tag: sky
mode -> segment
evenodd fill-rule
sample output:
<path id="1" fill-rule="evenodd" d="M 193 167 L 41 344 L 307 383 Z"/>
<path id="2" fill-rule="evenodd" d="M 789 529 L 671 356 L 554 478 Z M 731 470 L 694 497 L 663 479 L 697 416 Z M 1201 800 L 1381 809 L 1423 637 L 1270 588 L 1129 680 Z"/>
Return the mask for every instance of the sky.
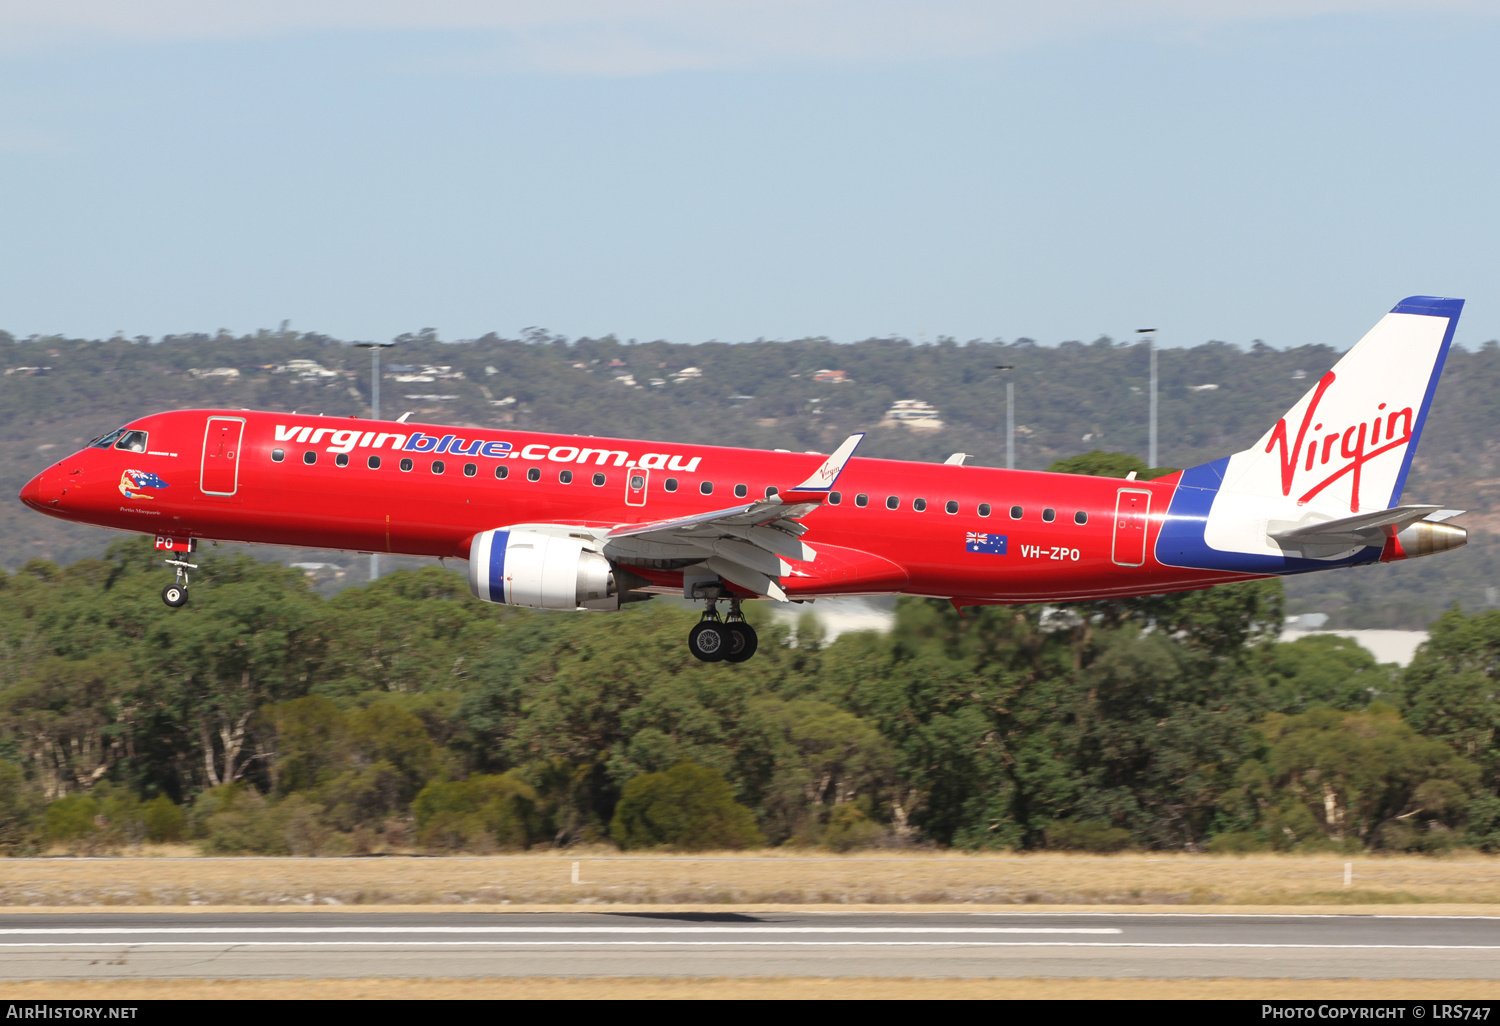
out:
<path id="1" fill-rule="evenodd" d="M 0 8 L 0 328 L 16 335 L 131 336 L 291 327 L 348 339 L 382 339 L 432 326 L 446 340 L 540 327 L 566 335 L 686 342 L 833 337 L 1120 339 L 1154 326 L 1163 344 L 1350 345 L 1404 295 L 1439 294 L 1468 299 L 1457 340 L 1471 346 L 1500 336 L 1500 249 L 1497 245 L 1500 3 L 1391 0 L 924 0 L 551 0 L 547 3 L 366 0 L 7 0 Z"/>

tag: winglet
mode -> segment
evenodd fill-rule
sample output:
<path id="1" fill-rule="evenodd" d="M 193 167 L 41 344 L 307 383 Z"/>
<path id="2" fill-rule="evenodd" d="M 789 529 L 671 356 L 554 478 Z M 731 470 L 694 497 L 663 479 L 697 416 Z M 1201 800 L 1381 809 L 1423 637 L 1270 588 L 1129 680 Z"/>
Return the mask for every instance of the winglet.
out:
<path id="1" fill-rule="evenodd" d="M 827 492 L 832 489 L 842 471 L 865 435 L 863 432 L 850 435 L 824 462 L 818 469 L 803 482 L 790 491 L 794 493 L 817 492 Z"/>

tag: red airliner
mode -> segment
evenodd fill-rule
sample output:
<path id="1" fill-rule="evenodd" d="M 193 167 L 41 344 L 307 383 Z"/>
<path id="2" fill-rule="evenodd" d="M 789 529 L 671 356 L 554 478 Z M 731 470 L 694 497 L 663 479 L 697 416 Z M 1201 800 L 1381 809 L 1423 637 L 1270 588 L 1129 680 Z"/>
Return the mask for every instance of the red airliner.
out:
<path id="1" fill-rule="evenodd" d="M 749 659 L 756 649 L 756 633 L 741 617 L 741 601 L 896 593 L 949 598 L 956 606 L 1097 599 L 1201 588 L 1232 581 L 1409 558 L 1461 546 L 1467 533 L 1443 521 L 1461 511 L 1398 503 L 1463 302 L 1414 296 L 1397 305 L 1254 445 L 1239 453 L 1150 482 L 997 469 L 851 458 L 863 435 L 852 435 L 830 456 L 250 411 L 192 410 L 150 414 L 100 438 L 30 480 L 19 496 L 28 506 L 58 518 L 153 535 L 178 576 L 162 593 L 170 607 L 187 602 L 187 555 L 204 539 L 467 559 L 470 588 L 482 600 L 537 608 L 608 610 L 658 592 L 704 601 L 704 616 L 688 637 L 691 652 L 704 661 Z"/>

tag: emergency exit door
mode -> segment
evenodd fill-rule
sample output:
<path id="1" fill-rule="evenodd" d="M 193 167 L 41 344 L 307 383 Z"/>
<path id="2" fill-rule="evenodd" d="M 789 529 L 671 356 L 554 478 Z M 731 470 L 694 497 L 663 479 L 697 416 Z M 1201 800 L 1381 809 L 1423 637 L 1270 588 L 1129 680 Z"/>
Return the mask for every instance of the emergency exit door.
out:
<path id="1" fill-rule="evenodd" d="M 630 468 L 627 473 L 627 487 L 626 504 L 634 506 L 645 506 L 647 499 L 647 490 L 649 478 L 649 470 L 638 468 Z"/>
<path id="2" fill-rule="evenodd" d="M 1142 566 L 1145 560 L 1148 518 L 1151 493 L 1143 490 L 1122 489 L 1117 492 L 1117 503 L 1114 522 L 1112 557 L 1114 563 L 1123 566 Z"/>
<path id="3" fill-rule="evenodd" d="M 199 488 L 205 494 L 221 496 L 233 496 L 237 491 L 238 466 L 244 422 L 244 418 L 222 417 L 210 417 L 207 423 L 204 442 Z"/>

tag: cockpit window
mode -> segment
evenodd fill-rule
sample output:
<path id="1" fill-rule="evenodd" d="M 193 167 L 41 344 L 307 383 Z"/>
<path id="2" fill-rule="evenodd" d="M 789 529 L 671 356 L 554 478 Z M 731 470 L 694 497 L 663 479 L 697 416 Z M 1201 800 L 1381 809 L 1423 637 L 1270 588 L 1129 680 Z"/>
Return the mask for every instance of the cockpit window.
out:
<path id="1" fill-rule="evenodd" d="M 147 432 L 133 430 L 126 432 L 115 444 L 115 449 L 143 453 L 147 451 Z"/>
<path id="2" fill-rule="evenodd" d="M 104 448 L 105 449 L 109 448 L 125 433 L 125 429 L 121 428 L 111 432 L 94 440 L 89 443 L 88 447 Z"/>

